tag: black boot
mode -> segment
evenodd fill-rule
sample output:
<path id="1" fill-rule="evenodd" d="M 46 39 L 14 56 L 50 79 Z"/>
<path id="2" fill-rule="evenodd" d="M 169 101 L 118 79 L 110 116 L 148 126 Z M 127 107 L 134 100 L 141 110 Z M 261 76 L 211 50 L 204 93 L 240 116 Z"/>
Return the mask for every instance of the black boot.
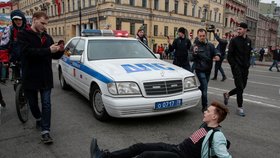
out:
<path id="1" fill-rule="evenodd" d="M 217 80 L 217 77 L 213 77 L 213 78 L 210 79 L 212 80 Z"/>
<path id="2" fill-rule="evenodd" d="M 224 75 L 221 81 L 222 81 L 222 82 L 226 80 L 228 78 L 225 76 Z"/>

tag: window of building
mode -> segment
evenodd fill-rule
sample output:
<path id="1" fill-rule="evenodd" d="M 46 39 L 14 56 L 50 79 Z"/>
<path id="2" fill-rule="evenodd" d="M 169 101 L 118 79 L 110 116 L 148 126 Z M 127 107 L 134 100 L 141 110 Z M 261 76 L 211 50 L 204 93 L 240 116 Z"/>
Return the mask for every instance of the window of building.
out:
<path id="1" fill-rule="evenodd" d="M 220 24 L 221 20 L 221 13 L 219 13 L 218 23 L 219 22 Z"/>
<path id="2" fill-rule="evenodd" d="M 91 6 L 91 0 L 88 0 L 88 6 Z"/>
<path id="3" fill-rule="evenodd" d="M 65 5 L 64 7 L 65 2 L 63 0 L 62 4 L 62 8 L 61 13 L 65 13 Z"/>
<path id="4" fill-rule="evenodd" d="M 168 26 L 164 26 L 164 35 L 165 37 L 168 36 Z"/>
<path id="5" fill-rule="evenodd" d="M 209 16 L 209 20 L 212 21 L 212 10 L 210 10 Z"/>
<path id="6" fill-rule="evenodd" d="M 174 9 L 176 14 L 178 14 L 178 2 L 179 1 L 175 0 Z"/>
<path id="7" fill-rule="evenodd" d="M 225 18 L 225 27 L 229 26 L 228 25 L 228 18 Z"/>
<path id="8" fill-rule="evenodd" d="M 116 20 L 116 30 L 121 30 L 122 29 L 121 26 L 121 21 L 120 20 Z"/>
<path id="9" fill-rule="evenodd" d="M 5 13 L 5 9 L 3 7 L 2 12 L 3 13 Z"/>
<path id="10" fill-rule="evenodd" d="M 158 36 L 158 25 L 154 25 L 154 36 Z"/>
<path id="11" fill-rule="evenodd" d="M 135 23 L 130 23 L 130 33 L 131 35 L 135 35 Z"/>
<path id="12" fill-rule="evenodd" d="M 214 22 L 218 21 L 217 20 L 217 12 L 214 12 Z"/>
<path id="13" fill-rule="evenodd" d="M 81 7 L 84 8 L 85 8 L 85 0 L 82 0 L 82 4 Z M 80 3 L 81 3 L 81 2 L 80 1 Z"/>
<path id="14" fill-rule="evenodd" d="M 68 0 L 68 4 L 67 2 L 68 5 L 67 10 L 68 8 L 68 12 L 70 12 L 70 0 Z"/>
<path id="15" fill-rule="evenodd" d="M 57 28 L 55 28 L 55 35 L 57 35 Z"/>
<path id="16" fill-rule="evenodd" d="M 175 27 L 174 28 L 174 39 L 177 35 L 177 29 L 179 28 Z"/>
<path id="17" fill-rule="evenodd" d="M 132 6 L 135 6 L 135 0 L 129 0 L 129 4 Z"/>
<path id="18" fill-rule="evenodd" d="M 61 33 L 61 27 L 59 27 L 59 35 L 63 35 Z"/>
<path id="19" fill-rule="evenodd" d="M 198 18 L 201 18 L 201 7 L 199 7 L 198 12 Z"/>
<path id="20" fill-rule="evenodd" d="M 169 12 L 169 0 L 165 0 L 165 11 L 168 12 Z"/>
<path id="21" fill-rule="evenodd" d="M 154 9 L 157 10 L 159 9 L 159 1 L 158 0 L 154 0 Z"/>
<path id="22" fill-rule="evenodd" d="M 76 8 L 75 7 L 75 1 L 73 0 L 72 3 L 73 9 L 72 7 L 73 12 Z"/>
<path id="23" fill-rule="evenodd" d="M 142 0 L 142 7 L 145 8 L 147 7 L 147 0 Z"/>
<path id="24" fill-rule="evenodd" d="M 192 10 L 192 16 L 195 17 L 195 11 L 196 5 L 193 5 Z"/>
<path id="25" fill-rule="evenodd" d="M 145 36 L 147 33 L 147 24 L 143 24 L 144 26 L 144 30 L 143 28 L 144 32 Z"/>
<path id="26" fill-rule="evenodd" d="M 186 15 L 188 15 L 187 11 L 188 13 L 188 3 L 184 3 L 184 15 L 188 16 Z"/>

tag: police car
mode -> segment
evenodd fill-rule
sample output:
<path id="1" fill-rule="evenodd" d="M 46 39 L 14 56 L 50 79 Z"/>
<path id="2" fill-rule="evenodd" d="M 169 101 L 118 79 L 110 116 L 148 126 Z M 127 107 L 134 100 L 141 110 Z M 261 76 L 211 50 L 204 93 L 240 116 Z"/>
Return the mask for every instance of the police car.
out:
<path id="1" fill-rule="evenodd" d="M 201 93 L 198 87 L 198 83 L 193 73 L 185 70 L 167 62 L 158 59 L 152 51 L 141 42 L 134 38 L 125 38 L 120 36 L 128 36 L 127 32 L 114 31 L 108 30 L 84 30 L 82 37 L 75 37 L 68 41 L 65 47 L 65 53 L 58 63 L 59 78 L 62 89 L 66 89 L 70 86 L 87 98 L 90 102 L 94 115 L 97 119 L 102 121 L 107 120 L 109 116 L 116 117 L 138 117 L 158 115 L 181 111 L 197 105 L 201 97 Z"/>

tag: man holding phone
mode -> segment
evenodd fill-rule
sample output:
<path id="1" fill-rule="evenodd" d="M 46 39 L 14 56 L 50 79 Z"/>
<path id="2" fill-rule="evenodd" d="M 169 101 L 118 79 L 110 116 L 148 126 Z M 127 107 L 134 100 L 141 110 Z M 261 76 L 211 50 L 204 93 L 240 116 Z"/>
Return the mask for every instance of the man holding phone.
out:
<path id="1" fill-rule="evenodd" d="M 41 139 L 43 143 L 48 144 L 54 142 L 50 136 L 51 114 L 51 90 L 53 87 L 52 59 L 59 59 L 63 55 L 64 49 L 62 45 L 54 44 L 52 37 L 46 33 L 46 26 L 48 23 L 48 15 L 44 12 L 37 12 L 33 14 L 32 21 L 32 25 L 30 29 L 26 29 L 21 32 L 19 32 L 18 37 L 22 58 L 22 79 L 25 96 L 26 96 L 32 113 L 36 120 L 36 127 L 41 129 Z M 38 92 L 40 92 L 41 102 L 42 106 L 42 110 L 39 109 L 38 102 Z"/>

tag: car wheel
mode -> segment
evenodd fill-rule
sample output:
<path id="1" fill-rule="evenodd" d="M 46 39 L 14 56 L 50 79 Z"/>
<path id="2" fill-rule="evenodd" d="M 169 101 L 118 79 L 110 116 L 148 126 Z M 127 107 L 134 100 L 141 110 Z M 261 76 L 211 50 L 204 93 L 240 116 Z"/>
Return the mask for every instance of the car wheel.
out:
<path id="1" fill-rule="evenodd" d="M 62 72 L 60 68 L 59 71 L 59 78 L 60 84 L 62 89 L 67 90 L 69 87 L 69 85 L 67 84 L 65 80 Z"/>
<path id="2" fill-rule="evenodd" d="M 101 121 L 105 121 L 108 120 L 109 116 L 106 110 L 102 100 L 102 95 L 101 90 L 97 87 L 95 86 L 92 90 L 92 91 L 91 95 L 90 100 L 94 115 L 96 118 L 97 119 Z"/>

